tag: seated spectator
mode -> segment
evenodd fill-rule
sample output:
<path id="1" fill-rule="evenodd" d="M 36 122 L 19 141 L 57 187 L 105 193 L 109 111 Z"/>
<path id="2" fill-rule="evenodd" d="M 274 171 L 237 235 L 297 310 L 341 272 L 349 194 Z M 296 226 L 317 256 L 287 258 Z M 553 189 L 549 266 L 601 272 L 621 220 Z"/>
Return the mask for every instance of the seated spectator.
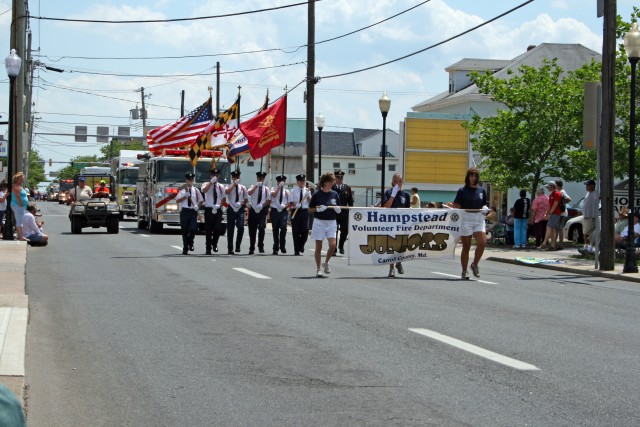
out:
<path id="1" fill-rule="evenodd" d="M 629 210 L 626 206 L 620 209 L 618 214 L 618 218 L 614 226 L 614 240 L 616 245 L 622 241 L 621 232 L 627 227 L 628 223 L 628 214 Z"/>
<path id="2" fill-rule="evenodd" d="M 511 246 L 514 245 L 514 238 L 515 210 L 514 208 L 511 208 L 509 213 L 504 221 L 507 234 L 506 237 L 506 244 Z"/>
<path id="3" fill-rule="evenodd" d="M 35 245 L 42 246 L 46 246 L 48 243 L 48 236 L 42 233 L 40 227 L 36 221 L 35 217 L 37 210 L 35 205 L 29 204 L 23 218 L 23 234 L 29 242 Z"/>
<path id="4" fill-rule="evenodd" d="M 615 236 L 616 248 L 621 249 L 626 248 L 627 238 L 629 231 L 628 224 L 622 231 L 619 236 Z M 633 214 L 634 222 L 633 233 L 634 231 L 634 242 L 636 247 L 640 246 L 640 229 L 639 218 L 638 218 L 640 214 L 636 213 Z"/>

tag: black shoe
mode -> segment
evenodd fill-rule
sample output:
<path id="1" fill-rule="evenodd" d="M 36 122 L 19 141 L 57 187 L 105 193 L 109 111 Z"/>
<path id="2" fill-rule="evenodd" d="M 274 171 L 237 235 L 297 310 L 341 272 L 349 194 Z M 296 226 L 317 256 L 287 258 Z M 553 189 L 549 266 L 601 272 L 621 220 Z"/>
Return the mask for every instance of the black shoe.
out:
<path id="1" fill-rule="evenodd" d="M 235 251 L 237 253 L 241 252 L 240 251 L 240 247 L 238 246 L 236 246 Z"/>
<path id="2" fill-rule="evenodd" d="M 212 252 L 209 250 L 208 249 L 205 253 L 205 255 L 212 255 Z"/>
<path id="3" fill-rule="evenodd" d="M 295 256 L 300 256 L 300 252 L 297 251 L 295 252 L 294 253 Z"/>
<path id="4" fill-rule="evenodd" d="M 265 253 L 265 252 L 264 248 L 259 248 L 259 253 Z"/>
<path id="5" fill-rule="evenodd" d="M 216 246 L 214 247 L 213 248 L 213 252 L 216 252 L 217 254 L 218 250 L 218 247 Z"/>
<path id="6" fill-rule="evenodd" d="M 234 255 L 234 251 L 230 250 L 228 251 L 228 255 Z"/>
<path id="7" fill-rule="evenodd" d="M 193 244 L 190 244 L 189 247 L 189 251 L 194 251 L 194 247 Z"/>
<path id="8" fill-rule="evenodd" d="M 182 252 L 182 255 L 188 255 L 188 252 L 185 248 Z"/>
<path id="9" fill-rule="evenodd" d="M 284 254 L 288 253 L 287 252 L 285 248 L 281 248 L 280 251 Z"/>
<path id="10" fill-rule="evenodd" d="M 303 247 L 301 248 L 300 249 L 300 253 L 303 254 L 305 250 L 305 248 Z"/>
<path id="11" fill-rule="evenodd" d="M 276 250 L 274 250 L 272 254 L 273 255 L 278 255 L 278 251 Z"/>
<path id="12" fill-rule="evenodd" d="M 250 250 L 248 254 L 250 255 L 254 255 L 254 251 L 252 250 Z"/>
<path id="13" fill-rule="evenodd" d="M 339 248 L 339 250 L 340 254 L 344 254 L 344 249 L 343 248 Z"/>

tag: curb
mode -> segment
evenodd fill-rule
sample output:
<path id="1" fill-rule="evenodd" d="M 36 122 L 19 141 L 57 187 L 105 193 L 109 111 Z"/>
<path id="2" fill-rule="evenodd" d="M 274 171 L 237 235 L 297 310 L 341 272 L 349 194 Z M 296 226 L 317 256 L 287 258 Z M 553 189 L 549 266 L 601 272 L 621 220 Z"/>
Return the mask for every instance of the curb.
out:
<path id="1" fill-rule="evenodd" d="M 510 259 L 495 257 L 488 257 L 487 260 L 515 265 L 533 267 L 542 269 L 559 271 L 576 274 L 607 278 L 617 280 L 640 283 L 640 277 L 631 276 L 620 273 L 571 267 L 555 264 L 527 264 L 521 263 L 514 259 Z"/>

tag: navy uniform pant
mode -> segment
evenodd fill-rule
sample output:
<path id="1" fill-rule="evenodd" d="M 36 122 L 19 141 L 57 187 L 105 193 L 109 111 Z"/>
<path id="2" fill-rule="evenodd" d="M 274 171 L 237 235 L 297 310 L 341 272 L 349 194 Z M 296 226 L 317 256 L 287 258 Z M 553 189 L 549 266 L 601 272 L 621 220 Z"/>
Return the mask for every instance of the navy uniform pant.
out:
<path id="1" fill-rule="evenodd" d="M 288 217 L 288 212 L 285 208 L 280 212 L 272 208 L 270 212 L 270 215 L 273 233 L 273 251 L 276 252 L 279 250 L 284 252 L 286 244 L 286 236 Z"/>
<path id="2" fill-rule="evenodd" d="M 244 232 L 244 207 L 241 207 L 236 213 L 230 206 L 227 210 L 227 235 L 228 251 L 234 251 L 234 236 L 236 228 L 238 232 L 236 238 L 235 248 L 239 251 L 243 236 Z"/>
<path id="3" fill-rule="evenodd" d="M 267 213 L 268 209 L 264 208 L 257 212 L 252 208 L 249 209 L 248 223 L 250 243 L 249 251 L 254 251 L 256 246 L 256 236 L 257 238 L 257 245 L 260 250 L 264 250 L 264 241 L 267 218 Z"/>
<path id="4" fill-rule="evenodd" d="M 298 209 L 296 215 L 291 219 L 292 227 L 292 232 L 294 245 L 294 249 L 295 253 L 299 253 L 304 251 L 304 247 L 306 243 L 308 238 L 309 228 L 309 213 L 308 209 Z"/>
<path id="5" fill-rule="evenodd" d="M 180 223 L 182 235 L 183 247 L 183 251 L 187 251 L 190 246 L 193 246 L 194 242 L 195 235 L 197 231 L 197 211 L 193 209 L 187 208 L 183 208 L 180 212 Z"/>
<path id="6" fill-rule="evenodd" d="M 338 230 L 339 235 L 338 246 L 339 249 L 343 249 L 348 236 L 349 212 L 345 210 L 336 215 L 336 219 Z"/>
<path id="7" fill-rule="evenodd" d="M 217 248 L 220 235 L 222 219 L 222 210 L 219 208 L 215 214 L 213 212 L 213 208 L 205 207 L 204 211 L 205 229 L 206 238 L 205 249 L 208 254 L 213 248 Z"/>

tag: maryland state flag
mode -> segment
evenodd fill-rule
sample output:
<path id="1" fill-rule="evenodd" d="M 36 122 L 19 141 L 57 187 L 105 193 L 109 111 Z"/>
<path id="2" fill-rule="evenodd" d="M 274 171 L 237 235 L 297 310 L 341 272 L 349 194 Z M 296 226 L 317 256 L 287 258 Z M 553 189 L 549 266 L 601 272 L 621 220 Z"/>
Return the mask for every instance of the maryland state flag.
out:
<path id="1" fill-rule="evenodd" d="M 254 117 L 240 124 L 240 129 L 247 139 L 251 156 L 254 160 L 265 156 L 274 148 L 285 143 L 286 135 L 287 96 L 285 95 L 268 108 L 261 112 Z"/>
<path id="2" fill-rule="evenodd" d="M 240 96 L 237 101 L 228 109 L 220 115 L 216 121 L 210 123 L 190 147 L 188 155 L 191 160 L 192 165 L 196 165 L 203 150 L 226 145 L 232 138 L 238 129 Z"/>
<path id="3" fill-rule="evenodd" d="M 227 157 L 229 158 L 234 157 L 249 151 L 249 147 L 247 139 L 239 130 L 234 136 L 228 146 L 228 152 Z M 268 98 L 268 91 L 264 103 L 260 108 L 257 113 L 258 114 L 268 108 L 269 96 Z"/>

